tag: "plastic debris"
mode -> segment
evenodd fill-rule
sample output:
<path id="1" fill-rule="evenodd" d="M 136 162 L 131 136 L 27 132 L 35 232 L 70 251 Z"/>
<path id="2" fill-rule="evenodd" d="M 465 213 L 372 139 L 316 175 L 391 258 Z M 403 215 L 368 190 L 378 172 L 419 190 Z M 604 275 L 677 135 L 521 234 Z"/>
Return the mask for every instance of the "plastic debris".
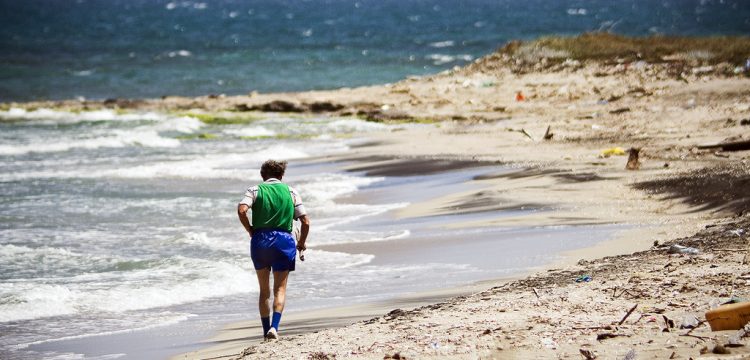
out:
<path id="1" fill-rule="evenodd" d="M 680 326 L 681 329 L 690 329 L 694 328 L 698 326 L 700 322 L 698 318 L 695 315 L 689 314 L 684 317 Z"/>
<path id="2" fill-rule="evenodd" d="M 515 96 L 515 100 L 519 102 L 521 101 L 525 101 L 526 99 L 522 92 L 521 91 L 517 91 Z"/>
<path id="3" fill-rule="evenodd" d="M 593 280 L 591 276 L 586 274 L 587 275 L 579 275 L 575 280 L 576 283 L 587 282 L 589 282 Z"/>
<path id="4" fill-rule="evenodd" d="M 700 254 L 700 250 L 696 248 L 679 245 L 673 245 L 668 249 L 668 253 L 673 254 L 683 254 L 696 255 Z"/>
<path id="5" fill-rule="evenodd" d="M 556 349 L 558 345 L 557 344 L 553 339 L 549 338 L 543 338 L 541 341 L 542 345 L 547 348 L 552 349 Z"/>
<path id="6" fill-rule="evenodd" d="M 609 158 L 607 157 L 614 156 L 622 156 L 626 155 L 627 152 L 623 148 L 619 147 L 614 147 L 612 148 L 606 149 L 601 152 L 600 157 Z"/>

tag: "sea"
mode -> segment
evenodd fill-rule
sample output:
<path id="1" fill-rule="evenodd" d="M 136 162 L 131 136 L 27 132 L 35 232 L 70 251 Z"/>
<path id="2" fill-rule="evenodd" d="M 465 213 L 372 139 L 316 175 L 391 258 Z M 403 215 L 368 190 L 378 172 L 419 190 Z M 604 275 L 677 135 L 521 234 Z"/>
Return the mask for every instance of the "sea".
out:
<path id="1" fill-rule="evenodd" d="M 750 4 L 744 0 L 22 0 L 0 0 L 0 102 L 57 99 L 151 98 L 166 95 L 246 94 L 253 91 L 268 92 L 339 88 L 394 82 L 409 76 L 428 74 L 468 63 L 500 47 L 509 39 L 529 39 L 552 34 L 573 35 L 589 31 L 608 31 L 631 35 L 669 34 L 676 35 L 746 35 L 750 33 Z"/>
<path id="2" fill-rule="evenodd" d="M 407 294 L 518 274 L 557 260 L 561 252 L 589 246 L 611 237 L 619 226 L 508 228 L 444 228 L 445 223 L 489 219 L 555 209 L 534 208 L 402 219 L 398 210 L 444 193 L 468 190 L 474 176 L 510 170 L 489 166 L 418 176 L 369 176 L 366 172 L 346 171 L 354 163 L 323 160 L 368 144 L 368 134 L 433 124 L 376 124 L 355 118 L 266 114 L 226 124 L 206 123 L 197 114 L 106 110 L 73 112 L 9 105 L 0 110 L 0 359 L 159 359 L 191 350 L 226 323 L 256 318 L 257 284 L 249 256 L 249 240 L 237 220 L 236 207 L 246 188 L 259 182 L 259 165 L 269 157 L 291 161 L 285 181 L 299 189 L 313 222 L 307 255 L 290 280 L 289 308 L 293 311 L 387 300 Z M 386 83 L 463 65 L 496 49 L 509 39 L 527 39 L 549 34 L 576 34 L 587 31 L 609 31 L 626 34 L 733 35 L 750 33 L 750 6 L 744 1 L 596 1 L 260 0 L 256 1 L 62 0 L 0 1 L 0 102 L 80 98 L 101 99 L 328 89 Z"/>

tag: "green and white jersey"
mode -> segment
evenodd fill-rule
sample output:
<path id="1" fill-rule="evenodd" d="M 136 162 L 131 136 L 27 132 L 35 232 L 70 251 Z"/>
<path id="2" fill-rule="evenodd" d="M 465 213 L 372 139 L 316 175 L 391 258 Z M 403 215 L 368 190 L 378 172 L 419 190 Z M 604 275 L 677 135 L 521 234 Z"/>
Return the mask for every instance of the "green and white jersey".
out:
<path id="1" fill-rule="evenodd" d="M 249 218 L 253 227 L 261 228 L 266 227 L 286 229 L 289 215 L 295 219 L 307 214 L 301 198 L 295 189 L 274 178 L 268 178 L 264 183 L 248 188 L 240 204 L 244 204 L 252 209 L 252 214 Z M 271 209 L 268 204 L 274 203 L 280 206 L 286 202 L 285 197 L 278 190 L 282 188 L 290 193 L 293 210 L 281 209 Z"/>

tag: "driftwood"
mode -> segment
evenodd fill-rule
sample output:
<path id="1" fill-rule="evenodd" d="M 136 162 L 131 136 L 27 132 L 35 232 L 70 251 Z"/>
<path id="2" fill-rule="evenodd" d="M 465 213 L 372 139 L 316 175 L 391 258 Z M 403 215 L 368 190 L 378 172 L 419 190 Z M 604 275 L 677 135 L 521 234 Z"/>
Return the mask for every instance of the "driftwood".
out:
<path id="1" fill-rule="evenodd" d="M 741 141 L 729 142 L 715 144 L 701 145 L 697 146 L 698 149 L 710 149 L 721 148 L 722 151 L 739 151 L 750 150 L 750 140 L 745 140 Z"/>
<path id="2" fill-rule="evenodd" d="M 551 131 L 551 127 L 549 124 L 546 130 L 544 135 L 543 136 L 543 140 L 550 140 L 552 139 L 554 135 Z"/>
<path id="3" fill-rule="evenodd" d="M 635 147 L 629 149 L 629 156 L 628 161 L 626 165 L 626 169 L 629 170 L 638 170 L 640 167 L 639 156 L 640 148 L 635 148 Z"/>
<path id="4" fill-rule="evenodd" d="M 622 325 L 625 321 L 633 312 L 636 308 L 637 308 L 638 304 L 635 304 L 625 315 L 619 322 L 618 325 Z"/>
<path id="5" fill-rule="evenodd" d="M 522 128 L 522 129 L 519 131 L 523 134 L 533 141 L 534 141 L 534 139 L 526 130 Z"/>

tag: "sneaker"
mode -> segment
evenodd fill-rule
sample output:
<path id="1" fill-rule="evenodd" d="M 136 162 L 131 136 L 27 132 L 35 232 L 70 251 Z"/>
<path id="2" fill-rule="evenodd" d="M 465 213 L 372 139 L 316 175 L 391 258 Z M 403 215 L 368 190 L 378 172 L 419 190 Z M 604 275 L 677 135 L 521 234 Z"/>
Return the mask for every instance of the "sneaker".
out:
<path id="1" fill-rule="evenodd" d="M 277 340 L 279 337 L 276 329 L 272 327 L 267 333 L 266 332 L 265 338 L 269 341 Z"/>

